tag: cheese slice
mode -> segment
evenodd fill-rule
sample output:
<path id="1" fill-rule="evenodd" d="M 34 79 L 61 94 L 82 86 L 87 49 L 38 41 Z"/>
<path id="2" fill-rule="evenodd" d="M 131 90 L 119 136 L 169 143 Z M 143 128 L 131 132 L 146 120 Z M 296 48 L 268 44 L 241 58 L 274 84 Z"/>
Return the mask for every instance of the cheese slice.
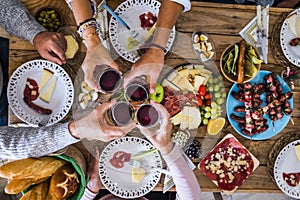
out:
<path id="1" fill-rule="evenodd" d="M 179 125 L 182 121 L 182 111 L 181 111 L 175 115 L 171 118 L 170 119 L 171 123 L 174 125 Z"/>
<path id="2" fill-rule="evenodd" d="M 54 92 L 57 81 L 57 77 L 55 77 L 53 81 L 50 83 L 49 87 L 47 87 L 43 93 L 39 96 L 40 99 L 47 103 L 49 103 L 53 94 L 53 92 Z"/>
<path id="3" fill-rule="evenodd" d="M 51 78 L 53 76 L 53 72 L 48 69 L 44 68 L 42 72 L 42 75 L 39 86 L 39 90 L 41 91 L 46 84 Z"/>
<path id="4" fill-rule="evenodd" d="M 297 23 L 297 16 L 296 12 L 292 14 L 293 15 L 288 16 L 287 20 L 290 28 L 292 32 L 296 37 L 297 35 L 296 27 Z"/>
<path id="5" fill-rule="evenodd" d="M 187 77 L 180 77 L 179 80 L 175 80 L 177 81 L 173 83 L 176 84 L 181 90 L 186 91 L 192 91 L 192 92 L 194 91 L 194 87 L 193 86 L 186 78 Z"/>
<path id="6" fill-rule="evenodd" d="M 189 111 L 188 114 L 189 112 L 188 128 L 190 130 L 197 129 L 201 122 L 201 115 L 199 109 L 195 107 L 188 107 Z"/>
<path id="7" fill-rule="evenodd" d="M 137 183 L 141 182 L 144 177 L 145 177 L 146 173 L 145 169 L 141 168 L 132 167 L 132 181 L 133 183 Z"/>
<path id="8" fill-rule="evenodd" d="M 194 89 L 197 93 L 198 92 L 200 85 L 204 84 L 204 81 L 207 79 L 205 77 L 198 75 L 196 75 L 194 81 Z"/>
<path id="9" fill-rule="evenodd" d="M 166 79 L 164 79 L 162 83 L 162 86 L 171 88 L 177 91 L 178 91 L 181 89 L 178 87 L 173 83 Z"/>
<path id="10" fill-rule="evenodd" d="M 294 147 L 294 148 L 296 155 L 298 159 L 299 162 L 300 160 L 300 144 L 299 144 Z"/>

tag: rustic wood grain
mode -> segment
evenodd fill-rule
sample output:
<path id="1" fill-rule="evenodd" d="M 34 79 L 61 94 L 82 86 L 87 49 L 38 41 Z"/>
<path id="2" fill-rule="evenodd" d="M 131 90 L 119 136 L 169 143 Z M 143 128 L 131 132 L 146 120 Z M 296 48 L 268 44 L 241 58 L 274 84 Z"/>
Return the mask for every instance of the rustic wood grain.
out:
<path id="1" fill-rule="evenodd" d="M 191 36 L 194 31 L 203 31 L 209 34 L 216 46 L 216 55 L 212 66 L 208 66 L 214 73 L 219 74 L 219 59 L 221 54 L 226 47 L 231 44 L 241 40 L 239 33 L 242 29 L 256 14 L 256 8 L 252 6 L 224 4 L 218 4 L 203 2 L 193 2 L 191 11 L 182 14 L 177 22 L 176 27 L 179 32 L 177 35 L 175 43 L 172 49 L 172 53 L 167 56 L 165 63 L 167 66 L 174 67 L 188 62 L 195 63 L 200 63 L 191 47 Z M 294 111 L 292 115 L 296 125 L 292 125 L 290 121 L 286 128 L 279 134 L 270 139 L 263 141 L 251 141 L 237 134 L 227 120 L 225 127 L 219 135 L 215 136 L 207 136 L 206 127 L 200 127 L 195 133 L 198 140 L 204 143 L 204 147 L 202 157 L 204 157 L 224 135 L 230 132 L 260 161 L 260 165 L 255 171 L 243 184 L 236 192 L 256 192 L 277 193 L 281 192 L 276 185 L 268 175 L 266 163 L 267 163 L 268 154 L 272 146 L 278 138 L 291 131 L 299 130 L 300 126 L 300 99 L 298 98 L 300 89 L 298 84 L 294 91 Z M 40 58 L 33 45 L 28 42 L 15 37 L 10 37 L 9 67 L 10 76 L 16 68 L 27 61 Z M 76 28 L 75 22 L 72 13 L 63 0 L 21 0 L 33 14 L 42 6 L 49 5 L 56 7 L 63 16 L 64 24 Z M 195 169 L 194 171 L 203 192 L 219 192 L 220 190 L 205 176 L 201 173 L 199 169 Z M 267 65 L 263 64 L 261 69 L 273 71 L 279 75 L 285 66 L 280 66 L 272 56 L 272 51 L 269 47 L 268 59 L 270 64 Z M 292 9 L 274 8 L 270 8 L 270 26 L 269 31 L 272 31 L 272 27 L 283 13 L 288 13 Z M 83 44 L 81 46 L 81 56 L 80 60 L 74 68 L 75 72 L 78 71 L 86 50 Z M 124 72 L 130 68 L 131 64 L 121 59 L 118 62 Z M 19 122 L 19 120 L 10 110 L 9 117 L 9 123 Z M 109 0 L 108 3 L 113 9 L 123 1 L 113 1 Z M 224 79 L 224 83 L 227 93 L 233 84 Z M 159 183 L 154 190 L 161 191 L 163 187 L 162 183 Z M 194 163 L 199 164 L 199 160 Z M 175 191 L 174 187 L 171 191 Z M 223 116 L 226 117 L 226 112 Z"/>

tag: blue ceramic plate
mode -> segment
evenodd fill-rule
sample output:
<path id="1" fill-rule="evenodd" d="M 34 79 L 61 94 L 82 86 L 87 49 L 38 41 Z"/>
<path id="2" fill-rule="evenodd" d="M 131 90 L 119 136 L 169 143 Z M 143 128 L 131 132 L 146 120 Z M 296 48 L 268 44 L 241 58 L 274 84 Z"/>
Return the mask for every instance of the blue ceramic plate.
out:
<path id="1" fill-rule="evenodd" d="M 290 120 L 290 116 L 288 116 L 284 114 L 283 118 L 279 119 L 274 122 L 274 128 L 271 120 L 268 115 L 269 114 L 265 114 L 263 117 L 269 121 L 267 123 L 269 127 L 266 131 L 259 134 L 252 135 L 252 140 L 263 140 L 268 139 L 276 135 L 282 131 Z M 238 116 L 245 116 L 241 113 L 238 113 L 234 112 L 234 108 L 238 106 L 242 106 L 243 104 L 244 103 L 240 102 L 234 98 L 231 94 L 234 91 L 239 91 L 238 87 L 236 82 L 235 84 L 233 84 L 228 94 L 227 98 L 226 107 L 227 117 L 230 123 L 237 132 L 244 137 L 250 139 L 251 137 L 248 135 L 242 133 L 241 129 L 238 125 L 238 122 L 234 121 L 230 116 L 233 113 Z M 258 84 L 261 83 L 265 83 L 264 78 L 264 76 L 271 73 L 272 72 L 268 71 L 260 70 L 256 77 L 249 82 L 253 85 L 254 83 Z M 290 89 L 286 82 L 279 76 L 277 74 L 277 78 L 281 84 L 284 93 L 286 93 L 290 91 Z M 266 100 L 265 102 L 266 94 L 267 93 L 263 93 L 260 97 L 263 101 L 263 103 L 261 107 L 266 105 Z M 293 98 L 287 101 L 289 101 L 291 108 L 293 108 Z"/>

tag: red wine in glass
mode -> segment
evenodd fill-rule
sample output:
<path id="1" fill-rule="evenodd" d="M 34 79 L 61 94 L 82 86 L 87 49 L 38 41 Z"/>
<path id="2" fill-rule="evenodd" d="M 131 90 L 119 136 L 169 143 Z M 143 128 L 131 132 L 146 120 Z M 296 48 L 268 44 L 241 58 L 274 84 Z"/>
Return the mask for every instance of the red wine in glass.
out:
<path id="1" fill-rule="evenodd" d="M 132 83 L 128 84 L 128 85 L 125 89 L 125 94 L 124 92 L 125 98 L 125 99 L 133 105 L 140 105 L 146 102 L 148 98 L 149 94 L 149 85 L 146 81 L 145 79 L 140 78 L 136 78 Z"/>
<path id="2" fill-rule="evenodd" d="M 137 109 L 136 116 L 138 123 L 142 126 L 147 127 L 151 127 L 155 126 L 158 123 L 159 119 L 159 113 L 155 106 L 154 106 L 150 104 L 145 104 L 141 106 Z"/>
<path id="3" fill-rule="evenodd" d="M 100 90 L 104 93 L 112 93 L 116 91 L 120 86 L 122 81 L 122 77 L 120 73 L 120 72 L 115 69 L 105 65 L 100 65 L 102 66 L 97 66 L 95 75 L 93 75 L 99 78 L 95 80 L 98 80 Z"/>
<path id="4" fill-rule="evenodd" d="M 115 124 L 119 126 L 123 126 L 128 124 L 133 120 L 134 116 L 134 110 L 132 106 L 126 102 L 121 101 L 117 103 L 113 106 L 112 110 L 112 117 Z"/>

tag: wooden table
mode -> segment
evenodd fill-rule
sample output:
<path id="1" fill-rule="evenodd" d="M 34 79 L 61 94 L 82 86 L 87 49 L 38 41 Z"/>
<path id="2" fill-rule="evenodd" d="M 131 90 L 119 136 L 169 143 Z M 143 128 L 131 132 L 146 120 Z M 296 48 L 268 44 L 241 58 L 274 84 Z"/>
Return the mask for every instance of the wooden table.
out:
<path id="1" fill-rule="evenodd" d="M 183 14 L 178 21 L 176 26 L 178 31 L 181 33 L 176 40 L 171 54 L 166 58 L 166 64 L 173 67 L 187 61 L 194 62 L 198 62 L 191 48 L 191 40 L 182 40 L 181 37 L 186 37 L 190 38 L 193 31 L 204 31 L 210 35 L 214 42 L 217 50 L 216 59 L 216 65 L 218 66 L 219 59 L 222 51 L 230 44 L 240 41 L 239 31 L 256 16 L 256 7 L 250 6 L 225 4 L 218 4 L 202 2 L 193 2 L 191 11 Z M 291 131 L 298 130 L 300 125 L 299 121 L 300 116 L 299 109 L 300 104 L 298 96 L 299 94 L 299 86 L 294 89 L 294 108 L 293 117 L 295 125 L 289 123 L 281 133 L 274 137 L 265 141 L 251 141 L 242 137 L 236 133 L 227 121 L 224 130 L 219 137 L 222 138 L 226 132 L 230 132 L 236 136 L 242 144 L 243 144 L 257 157 L 260 162 L 260 166 L 255 171 L 243 184 L 236 192 L 281 193 L 276 184 L 268 175 L 266 166 L 268 154 L 273 144 L 278 138 Z M 9 75 L 20 65 L 25 62 L 39 57 L 38 53 L 30 43 L 12 36 L 10 39 L 9 64 Z M 57 7 L 64 16 L 64 22 L 69 25 L 75 25 L 75 22 L 64 1 L 38 0 L 22 0 L 33 14 L 41 6 L 50 4 Z M 207 192 L 219 192 L 220 190 L 196 168 L 195 173 L 200 184 L 202 191 Z M 284 68 L 278 64 L 272 55 L 272 49 L 269 48 L 268 60 L 270 64 L 266 65 L 262 64 L 262 69 L 269 70 L 279 74 Z M 290 9 L 270 8 L 270 19 L 269 36 L 272 28 L 283 13 L 287 13 L 291 11 Z M 197 136 L 201 141 L 206 134 L 206 128 L 199 128 Z M 11 111 L 9 114 L 9 122 L 13 123 L 18 120 Z M 108 1 L 113 9 L 122 1 Z M 232 84 L 225 80 L 223 81 L 228 91 Z M 159 184 L 154 190 L 161 190 L 163 185 Z M 83 44 L 81 52 L 84 54 L 85 49 Z M 218 140 L 215 138 L 206 137 L 212 140 Z"/>

